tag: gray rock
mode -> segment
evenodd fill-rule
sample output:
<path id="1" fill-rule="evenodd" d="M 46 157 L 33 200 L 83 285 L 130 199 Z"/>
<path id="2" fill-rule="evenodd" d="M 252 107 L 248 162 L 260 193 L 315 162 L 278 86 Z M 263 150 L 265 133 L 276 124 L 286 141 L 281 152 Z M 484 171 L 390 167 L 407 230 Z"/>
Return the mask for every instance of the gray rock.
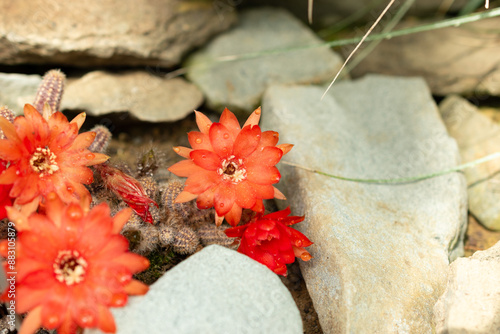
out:
<path id="1" fill-rule="evenodd" d="M 0 12 L 7 13 L 0 22 L 0 62 L 6 64 L 37 63 L 67 64 L 72 66 L 119 65 L 146 65 L 168 67 L 178 64 L 185 53 L 194 47 L 202 44 L 213 35 L 228 28 L 235 20 L 235 11 L 220 12 L 210 1 L 151 0 L 138 4 L 136 0 L 96 0 L 71 2 L 67 1 L 20 0 L 14 2 L 4 1 L 0 2 Z"/>
<path id="2" fill-rule="evenodd" d="M 33 103 L 38 87 L 42 80 L 42 76 L 36 75 L 15 74 L 0 73 L 0 105 L 5 105 L 17 115 L 22 115 L 24 106 L 27 103 Z"/>
<path id="3" fill-rule="evenodd" d="M 378 73 L 391 75 L 412 76 L 423 76 L 430 87 L 433 94 L 444 96 L 450 94 L 479 94 L 500 95 L 500 69 L 498 65 L 500 61 L 500 42 L 497 29 L 500 24 L 500 16 L 475 22 L 458 27 L 447 28 L 403 36 L 384 41 L 352 71 L 353 76 L 361 76 L 367 73 Z"/>
<path id="4" fill-rule="evenodd" d="M 440 111 L 449 133 L 457 141 L 463 163 L 469 162 L 500 151 L 500 126 L 496 124 L 486 116 L 481 114 L 476 107 L 463 98 L 456 96 L 450 96 L 441 102 Z M 500 184 L 500 175 L 495 174 L 500 168 L 500 159 L 496 159 L 489 162 L 464 170 L 465 177 L 469 185 L 468 194 L 469 210 L 480 223 L 492 230 L 500 230 L 500 194 L 499 190 Z"/>
<path id="5" fill-rule="evenodd" d="M 217 62 L 216 58 L 225 56 L 264 53 L 268 50 L 272 50 L 303 47 L 320 44 L 321 40 L 317 38 L 313 32 L 290 14 L 283 10 L 267 8 L 243 11 L 238 25 L 230 31 L 217 37 L 203 49 L 191 56 L 188 60 L 188 78 L 200 87 L 206 96 L 208 104 L 214 109 L 221 109 L 227 107 L 233 110 L 251 111 L 257 106 L 266 87 L 273 84 L 312 83 L 320 83 L 331 79 L 342 64 L 340 57 L 328 48 L 309 48 L 299 51 L 288 52 L 226 62 Z"/>
<path id="6" fill-rule="evenodd" d="M 499 279 L 500 275 L 500 242 L 488 250 L 477 252 L 470 258 L 460 258 L 451 264 L 448 279 L 448 284 L 444 293 L 439 299 L 434 308 L 434 312 L 437 334 L 481 334 L 500 333 L 500 283 Z"/>
<path id="7" fill-rule="evenodd" d="M 266 267 L 244 255 L 220 246 L 214 245 L 205 248 L 181 263 L 167 273 L 151 286 L 149 291 L 144 297 L 131 297 L 126 307 L 112 310 L 117 326 L 117 334 L 164 333 L 188 334 L 195 333 L 212 334 L 227 333 L 243 334 L 280 333 L 302 333 L 302 320 L 290 293 L 275 274 Z M 92 330 L 85 333 L 89 334 L 101 332 Z"/>
<path id="8" fill-rule="evenodd" d="M 306 220 L 296 226 L 315 243 L 309 249 L 314 258 L 300 265 L 324 333 L 432 333 L 432 307 L 444 290 L 449 260 L 463 254 L 463 238 L 467 217 L 465 181 L 461 174 L 450 174 L 418 182 L 399 184 L 371 184 L 338 180 L 281 164 L 282 179 L 280 188 L 286 196 L 294 214 L 305 215 Z M 457 145 L 448 135 L 427 86 L 420 78 L 395 78 L 380 76 L 369 76 L 358 81 L 337 83 L 322 101 L 323 87 L 301 86 L 292 87 L 274 86 L 266 91 L 263 101 L 263 129 L 280 131 L 280 142 L 296 144 L 283 160 L 344 177 L 376 179 L 410 177 L 438 171 L 455 166 L 459 161 Z"/>
<path id="9" fill-rule="evenodd" d="M 181 78 L 167 79 L 161 78 L 144 71 L 137 71 L 119 74 L 100 71 L 94 71 L 85 75 L 80 79 L 68 82 L 63 96 L 61 109 L 87 110 L 90 115 L 99 115 L 122 111 L 128 111 L 140 120 L 155 122 L 180 120 L 201 104 L 203 100 L 201 92 L 192 84 Z"/>

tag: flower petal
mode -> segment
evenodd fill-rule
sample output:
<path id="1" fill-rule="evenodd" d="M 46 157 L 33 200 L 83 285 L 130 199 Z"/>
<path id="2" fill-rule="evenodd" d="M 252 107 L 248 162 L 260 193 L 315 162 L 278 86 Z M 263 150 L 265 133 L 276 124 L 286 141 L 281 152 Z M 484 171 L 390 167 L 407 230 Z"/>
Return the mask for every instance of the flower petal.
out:
<path id="1" fill-rule="evenodd" d="M 80 129 L 84 122 L 86 118 L 86 114 L 87 113 L 83 112 L 79 114 L 69 122 L 72 124 L 76 124 L 78 129 Z M 54 115 L 57 114 L 56 112 Z"/>
<path id="2" fill-rule="evenodd" d="M 189 192 L 185 191 L 183 191 L 176 197 L 175 202 L 176 203 L 182 203 L 187 202 L 193 200 L 198 197 L 198 194 L 193 194 Z"/>
<path id="3" fill-rule="evenodd" d="M 186 160 L 183 160 L 179 162 L 175 163 L 175 164 L 168 168 L 168 171 L 180 177 L 188 177 L 196 173 L 204 171 L 203 167 L 198 166 L 190 159 Z"/>
<path id="4" fill-rule="evenodd" d="M 241 237 L 244 233 L 249 225 L 250 224 L 244 224 L 246 225 L 237 226 L 229 228 L 228 228 L 224 231 L 226 235 L 227 236 L 231 238 L 234 237 Z"/>
<path id="5" fill-rule="evenodd" d="M 0 184 L 11 184 L 15 182 L 17 177 L 18 170 L 18 166 L 14 165 L 12 165 L 0 174 Z"/>
<path id="6" fill-rule="evenodd" d="M 215 205 L 214 205 L 217 215 L 222 217 L 226 215 L 231 209 L 233 205 L 235 200 L 235 196 L 234 189 L 232 186 L 225 183 L 222 183 L 216 188 L 214 198 Z"/>
<path id="7" fill-rule="evenodd" d="M 293 147 L 295 145 L 291 144 L 282 144 L 275 146 L 280 149 L 281 151 L 282 149 L 283 155 L 284 155 L 288 153 Z"/>
<path id="8" fill-rule="evenodd" d="M 238 204 L 234 203 L 230 211 L 224 217 L 229 224 L 230 225 L 234 227 L 235 226 L 240 222 L 241 217 L 242 213 L 242 209 Z"/>
<path id="9" fill-rule="evenodd" d="M 125 286 L 124 290 L 127 294 L 132 295 L 142 295 L 146 294 L 149 289 L 149 287 L 145 284 L 139 281 L 134 279 L 135 280 L 131 280 L 129 284 Z"/>
<path id="10" fill-rule="evenodd" d="M 97 305 L 98 311 L 98 328 L 102 331 L 108 333 L 115 333 L 116 331 L 116 326 L 113 315 L 112 314 L 107 307 L 99 304 Z"/>
<path id="11" fill-rule="evenodd" d="M 256 199 L 256 203 L 251 209 L 251 210 L 256 212 L 263 213 L 265 210 L 264 204 L 262 199 L 258 199 L 257 201 Z"/>
<path id="12" fill-rule="evenodd" d="M 282 200 L 286 200 L 286 198 L 284 194 L 283 193 L 282 194 L 280 190 L 275 187 L 273 187 L 274 191 L 273 196 L 274 198 Z"/>
<path id="13" fill-rule="evenodd" d="M 14 141 L 5 139 L 1 139 L 3 140 L 0 140 L 0 159 L 6 160 L 9 161 L 15 161 L 21 159 L 23 155 L 21 149 L 16 145 Z"/>
<path id="14" fill-rule="evenodd" d="M 271 184 L 278 183 L 281 177 L 279 171 L 276 167 L 272 166 L 257 166 L 253 167 L 247 167 L 247 177 L 249 181 L 254 183 L 266 185 L 264 184 Z"/>
<path id="15" fill-rule="evenodd" d="M 89 153 L 93 155 L 91 156 L 87 156 L 92 158 L 88 160 L 85 164 L 86 166 L 90 166 L 100 164 L 106 162 L 110 157 L 104 154 L 100 153 Z"/>
<path id="16" fill-rule="evenodd" d="M 14 124 L 9 121 L 5 118 L 4 117 L 0 117 L 0 129 L 3 133 L 6 138 L 14 143 L 14 144 L 19 145 L 21 144 L 21 141 L 16 131 Z"/>
<path id="17" fill-rule="evenodd" d="M 259 126 L 245 126 L 241 131 L 236 138 L 234 145 L 233 153 L 236 157 L 241 158 L 245 158 L 251 154 L 257 148 L 261 138 L 261 131 Z"/>
<path id="18" fill-rule="evenodd" d="M 198 195 L 197 202 L 197 207 L 200 209 L 208 209 L 213 207 L 214 205 L 214 201 L 215 191 L 216 187 L 213 187 Z"/>
<path id="19" fill-rule="evenodd" d="M 211 151 L 213 150 L 210 141 L 209 135 L 207 134 L 195 131 L 192 131 L 188 133 L 188 140 L 192 148 L 197 150 L 198 149 L 210 150 Z"/>
<path id="20" fill-rule="evenodd" d="M 40 328 L 42 323 L 42 319 L 41 314 L 42 308 L 43 307 L 39 306 L 29 312 L 25 319 L 23 321 L 19 334 L 31 334 L 37 332 L 39 328 Z"/>
<path id="21" fill-rule="evenodd" d="M 78 135 L 73 142 L 69 148 L 73 150 L 86 149 L 91 145 L 94 140 L 96 136 L 96 132 L 86 132 Z"/>
<path id="22" fill-rule="evenodd" d="M 243 181 L 235 185 L 236 204 L 243 208 L 250 208 L 255 205 L 256 197 L 256 192 L 253 187 L 251 183 L 247 181 Z M 241 211 L 240 214 L 241 217 Z"/>
<path id="23" fill-rule="evenodd" d="M 211 124 L 212 126 L 212 121 L 205 115 L 202 113 L 198 111 L 195 111 L 196 117 L 196 122 L 200 131 L 205 134 L 208 135 Z"/>
<path id="24" fill-rule="evenodd" d="M 277 164 L 280 160 L 283 154 L 283 151 L 276 147 L 267 146 L 259 150 L 254 151 L 245 161 L 245 166 L 248 168 L 258 165 L 269 166 L 273 166 Z"/>
<path id="25" fill-rule="evenodd" d="M 270 146 L 271 146 L 275 147 L 279 140 L 279 133 L 274 131 L 264 131 L 261 136 L 261 140 L 259 148 L 261 147 Z"/>
<path id="26" fill-rule="evenodd" d="M 244 127 L 248 125 L 258 125 L 261 115 L 261 107 L 258 107 L 248 118 L 245 123 L 243 127 Z"/>
<path id="27" fill-rule="evenodd" d="M 241 129 L 240 125 L 236 117 L 229 109 L 225 108 L 222 114 L 221 115 L 219 122 L 227 128 L 230 132 L 233 140 L 236 138 Z"/>
<path id="28" fill-rule="evenodd" d="M 128 208 L 127 208 L 120 210 L 113 218 L 113 226 L 112 233 L 120 233 L 120 232 L 129 219 L 132 213 L 132 209 Z"/>
<path id="29" fill-rule="evenodd" d="M 195 164 L 201 167 L 206 170 L 212 171 L 216 171 L 217 169 L 221 167 L 221 160 L 219 156 L 212 151 L 204 150 L 194 150 L 190 153 L 190 157 Z"/>
<path id="30" fill-rule="evenodd" d="M 175 147 L 173 147 L 174 152 L 183 157 L 189 159 L 189 155 L 190 153 L 193 149 L 185 147 L 179 146 Z"/>
<path id="31" fill-rule="evenodd" d="M 233 151 L 233 140 L 229 130 L 223 125 L 219 123 L 213 123 L 210 129 L 209 135 L 210 137 L 210 141 L 213 147 L 213 151 L 221 157 L 226 158 L 231 155 L 232 155 Z"/>
<path id="32" fill-rule="evenodd" d="M 204 192 L 208 189 L 212 187 L 221 182 L 220 177 L 216 172 L 212 171 L 204 171 L 191 175 L 186 181 L 185 186 L 183 190 L 195 194 L 200 194 Z"/>

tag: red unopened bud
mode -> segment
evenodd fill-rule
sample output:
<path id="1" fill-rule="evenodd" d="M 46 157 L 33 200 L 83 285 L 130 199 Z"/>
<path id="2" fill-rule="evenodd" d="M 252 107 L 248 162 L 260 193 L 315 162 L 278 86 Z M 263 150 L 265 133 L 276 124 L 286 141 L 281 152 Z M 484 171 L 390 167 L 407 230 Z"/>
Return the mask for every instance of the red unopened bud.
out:
<path id="1" fill-rule="evenodd" d="M 129 205 L 135 212 L 139 216 L 146 222 L 153 223 L 152 215 L 149 210 L 152 203 L 158 208 L 158 204 L 147 196 L 146 192 L 138 181 L 131 176 L 124 173 L 120 170 L 107 164 L 101 164 L 93 166 L 99 171 L 104 182 L 107 188 Z"/>

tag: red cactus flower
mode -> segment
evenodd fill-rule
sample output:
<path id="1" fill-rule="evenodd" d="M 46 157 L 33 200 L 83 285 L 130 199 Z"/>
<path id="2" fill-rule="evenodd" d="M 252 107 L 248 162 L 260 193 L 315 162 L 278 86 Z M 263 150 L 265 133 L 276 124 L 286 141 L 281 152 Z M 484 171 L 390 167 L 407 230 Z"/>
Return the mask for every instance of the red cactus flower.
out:
<path id="1" fill-rule="evenodd" d="M 286 264 L 293 263 L 296 257 L 300 257 L 302 260 L 307 261 L 311 259 L 311 254 L 303 248 L 313 244 L 305 235 L 289 226 L 303 221 L 305 217 L 293 216 L 288 216 L 291 212 L 289 206 L 287 209 L 263 216 L 258 214 L 248 223 L 244 225 L 226 229 L 225 232 L 228 237 L 239 237 L 241 240 L 238 251 L 265 265 L 277 274 L 286 276 L 287 272 Z"/>
<path id="2" fill-rule="evenodd" d="M 111 217 L 109 207 L 104 203 L 93 208 L 83 207 L 76 203 L 64 204 L 54 192 L 46 197 L 45 215 L 37 213 L 27 217 L 12 208 L 8 208 L 9 218 L 14 221 L 19 232 L 15 248 L 16 261 L 14 269 L 6 260 L 4 266 L 7 273 L 17 272 L 15 279 L 15 306 L 18 313 L 29 312 L 22 325 L 20 332 L 24 334 L 33 333 L 41 326 L 50 329 L 57 329 L 58 334 L 75 333 L 78 328 L 98 328 L 105 332 L 116 332 L 116 327 L 109 307 L 121 307 L 127 303 L 128 295 L 145 294 L 149 287 L 138 281 L 132 279 L 132 275 L 149 267 L 148 259 L 128 251 L 128 241 L 119 232 L 132 213 L 128 208 Z M 10 249 L 6 240 L 0 243 L 0 254 L 7 259 Z M 7 289 L 2 296 L 3 301 L 10 299 Z"/>
<path id="3" fill-rule="evenodd" d="M 103 164 L 95 167 L 100 173 L 106 187 L 130 206 L 135 212 L 139 216 L 146 222 L 153 223 L 153 219 L 150 211 L 150 205 L 154 205 L 158 208 L 158 204 L 153 200 L 149 198 L 145 190 L 137 180 L 131 176 L 124 173 L 120 170 L 107 164 Z"/>
<path id="4" fill-rule="evenodd" d="M 9 194 L 12 187 L 11 185 L 0 185 L 0 220 L 6 218 L 7 216 L 6 207 L 8 206 L 12 206 L 13 201 Z M 7 162 L 3 160 L 0 160 L 0 175 L 6 168 Z"/>
<path id="5" fill-rule="evenodd" d="M 175 147 L 174 152 L 187 159 L 174 164 L 167 170 L 181 177 L 188 177 L 183 192 L 176 198 L 176 202 L 184 202 L 197 198 L 198 208 L 203 209 L 215 207 L 217 225 L 221 224 L 224 216 L 231 226 L 236 226 L 240 220 L 242 208 L 247 208 L 257 212 L 264 212 L 263 199 L 285 199 L 284 195 L 272 185 L 280 181 L 281 176 L 275 165 L 280 161 L 281 157 L 291 149 L 293 145 L 287 144 L 276 145 L 279 139 L 278 133 L 273 131 L 262 132 L 258 124 L 261 112 L 260 107 L 250 115 L 242 129 L 234 114 L 227 109 L 221 115 L 219 123 L 213 123 L 202 113 L 196 111 L 196 119 L 200 132 L 194 131 L 187 135 L 192 148 L 180 147 Z"/>
<path id="6" fill-rule="evenodd" d="M 12 124 L 5 118 L 0 116 L 0 128 L 7 139 L 0 140 L 0 159 L 8 161 L 8 168 L 0 174 L 0 185 L 12 185 L 9 196 L 15 199 L 14 205 L 31 205 L 35 209 L 45 196 L 51 192 L 56 192 L 64 202 L 76 201 L 90 194 L 83 184 L 89 184 L 93 182 L 93 173 L 87 166 L 98 164 L 105 161 L 109 158 L 103 154 L 90 152 L 87 148 L 94 140 L 95 133 L 89 132 L 77 134 L 85 119 L 85 113 L 82 113 L 70 122 L 62 113 L 58 112 L 51 115 L 46 120 L 33 106 L 26 104 L 24 110 L 24 116 L 17 116 Z"/>

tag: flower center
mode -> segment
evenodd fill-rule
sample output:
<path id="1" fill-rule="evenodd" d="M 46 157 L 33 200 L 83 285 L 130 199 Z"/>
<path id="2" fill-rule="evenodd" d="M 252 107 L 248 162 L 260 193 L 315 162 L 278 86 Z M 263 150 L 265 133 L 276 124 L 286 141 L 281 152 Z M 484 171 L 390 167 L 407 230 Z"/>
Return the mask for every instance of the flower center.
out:
<path id="1" fill-rule="evenodd" d="M 222 176 L 223 180 L 228 180 L 234 183 L 238 183 L 246 179 L 246 169 L 242 166 L 243 162 L 242 159 L 235 159 L 235 155 L 233 155 L 222 161 L 222 166 L 217 171 L 220 176 Z"/>
<path id="2" fill-rule="evenodd" d="M 47 147 L 44 148 L 38 147 L 35 151 L 33 155 L 30 160 L 30 164 L 33 170 L 38 173 L 41 178 L 46 175 L 50 175 L 59 170 L 59 167 L 56 161 L 56 155 Z"/>
<path id="3" fill-rule="evenodd" d="M 78 284 L 83 281 L 86 273 L 86 269 L 88 265 L 85 259 L 81 257 L 78 251 L 63 250 L 59 252 L 58 256 L 53 265 L 55 275 L 57 280 L 68 285 Z"/>

